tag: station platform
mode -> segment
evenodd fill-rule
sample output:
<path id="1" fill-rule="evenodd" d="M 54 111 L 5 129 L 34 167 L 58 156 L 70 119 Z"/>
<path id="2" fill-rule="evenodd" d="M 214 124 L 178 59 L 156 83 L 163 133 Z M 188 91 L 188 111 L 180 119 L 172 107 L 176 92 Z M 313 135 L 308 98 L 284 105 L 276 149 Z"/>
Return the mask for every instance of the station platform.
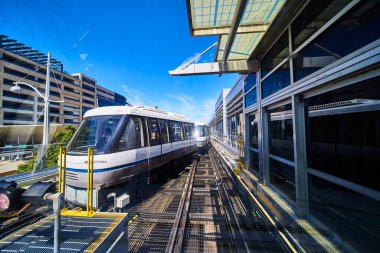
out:
<path id="1" fill-rule="evenodd" d="M 106 213 L 98 212 L 92 218 L 82 217 L 61 217 L 61 229 L 60 252 L 88 252 L 106 252 L 111 246 L 120 234 L 126 229 L 125 225 L 128 217 L 126 213 Z M 0 252 L 18 252 L 33 253 L 54 252 L 54 216 L 52 215 L 20 230 L 0 240 Z"/>
<path id="2" fill-rule="evenodd" d="M 227 168 L 242 188 L 245 189 L 246 193 L 259 207 L 270 222 L 275 227 L 280 227 L 283 231 L 281 233 L 286 243 L 294 245 L 295 251 L 305 252 L 314 251 L 317 249 L 323 249 L 329 252 L 340 252 L 343 248 L 347 251 L 354 252 L 354 249 L 342 241 L 340 237 L 312 216 L 310 215 L 305 218 L 298 218 L 293 207 L 295 204 L 288 199 L 283 197 L 274 187 L 259 183 L 259 178 L 248 169 L 243 169 L 238 176 L 233 172 L 237 165 L 237 152 L 225 143 L 215 138 L 211 138 L 211 144 Z M 303 242 L 302 245 L 298 242 Z"/>

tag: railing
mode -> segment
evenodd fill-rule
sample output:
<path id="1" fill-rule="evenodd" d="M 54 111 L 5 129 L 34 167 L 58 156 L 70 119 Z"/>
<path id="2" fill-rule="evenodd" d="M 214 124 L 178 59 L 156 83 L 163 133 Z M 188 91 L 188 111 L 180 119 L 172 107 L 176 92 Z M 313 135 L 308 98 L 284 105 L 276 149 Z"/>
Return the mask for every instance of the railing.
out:
<path id="1" fill-rule="evenodd" d="M 40 148 L 41 144 L 37 144 L 29 145 L 24 144 L 22 145 L 5 145 L 4 147 L 0 147 L 0 159 L 3 160 L 7 160 L 13 161 L 25 159 L 25 160 L 30 159 L 34 157 L 34 152 L 37 152 Z M 66 143 L 56 143 L 52 144 L 49 144 L 49 146 L 60 146 L 68 144 Z"/>
<path id="2" fill-rule="evenodd" d="M 244 155 L 244 139 L 243 135 L 223 135 L 223 133 L 213 133 L 211 136 L 226 144 L 237 151 L 240 157 L 243 157 Z"/>

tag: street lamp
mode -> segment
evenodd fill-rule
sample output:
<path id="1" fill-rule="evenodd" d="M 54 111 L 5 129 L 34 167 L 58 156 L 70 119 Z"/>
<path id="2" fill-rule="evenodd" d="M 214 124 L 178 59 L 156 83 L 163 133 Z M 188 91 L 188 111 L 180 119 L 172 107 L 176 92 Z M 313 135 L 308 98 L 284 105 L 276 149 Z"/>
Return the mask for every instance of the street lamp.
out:
<path id="1" fill-rule="evenodd" d="M 10 87 L 10 91 L 17 93 L 21 93 L 21 87 L 18 85 L 24 85 L 29 87 L 33 89 L 38 95 L 39 96 L 44 99 L 44 117 L 43 132 L 43 136 L 41 153 L 41 164 L 39 160 L 39 164 L 38 166 L 40 170 L 44 169 L 45 165 L 46 155 L 46 150 L 48 145 L 49 135 L 49 106 L 50 102 L 55 102 L 60 103 L 64 102 L 64 100 L 54 101 L 56 100 L 51 100 L 49 99 L 50 95 L 50 53 L 48 53 L 47 66 L 46 76 L 46 80 L 45 95 L 42 95 L 38 90 L 38 89 L 31 85 L 27 83 L 18 81 L 13 83 L 16 86 Z"/>

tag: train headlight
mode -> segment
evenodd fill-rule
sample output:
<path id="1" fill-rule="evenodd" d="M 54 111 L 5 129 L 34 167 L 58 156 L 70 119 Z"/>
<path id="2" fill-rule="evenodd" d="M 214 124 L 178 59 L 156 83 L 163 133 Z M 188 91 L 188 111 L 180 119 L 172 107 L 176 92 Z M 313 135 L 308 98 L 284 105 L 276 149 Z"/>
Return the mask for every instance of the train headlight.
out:
<path id="1" fill-rule="evenodd" d="M 10 205 L 10 200 L 6 193 L 0 193 L 0 211 L 7 211 L 9 209 Z"/>

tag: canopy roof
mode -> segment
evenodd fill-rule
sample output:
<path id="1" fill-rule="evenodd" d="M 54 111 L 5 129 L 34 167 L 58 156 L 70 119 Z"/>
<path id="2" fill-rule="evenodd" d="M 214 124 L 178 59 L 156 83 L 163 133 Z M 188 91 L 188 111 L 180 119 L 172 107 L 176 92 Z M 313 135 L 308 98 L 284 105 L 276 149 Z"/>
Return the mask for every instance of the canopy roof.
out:
<path id="1" fill-rule="evenodd" d="M 188 11 L 191 33 L 193 36 L 212 35 L 219 35 L 219 41 L 217 49 L 216 61 L 222 61 L 226 48 L 228 39 L 232 40 L 230 51 L 226 60 L 247 60 L 256 46 L 283 5 L 286 0 L 247 0 L 243 1 L 235 0 L 188 0 Z M 236 25 L 236 33 L 230 32 Z"/>
<path id="2" fill-rule="evenodd" d="M 216 46 L 215 62 L 209 63 L 195 64 L 196 58 L 186 64 L 183 64 L 174 71 L 168 71 L 172 75 L 191 75 L 204 74 L 239 73 L 245 73 L 257 71 L 257 58 L 251 56 L 275 18 L 284 5 L 287 0 L 187 0 L 187 10 L 191 36 L 218 36 L 218 42 Z M 209 50 L 208 48 L 202 54 Z"/>

